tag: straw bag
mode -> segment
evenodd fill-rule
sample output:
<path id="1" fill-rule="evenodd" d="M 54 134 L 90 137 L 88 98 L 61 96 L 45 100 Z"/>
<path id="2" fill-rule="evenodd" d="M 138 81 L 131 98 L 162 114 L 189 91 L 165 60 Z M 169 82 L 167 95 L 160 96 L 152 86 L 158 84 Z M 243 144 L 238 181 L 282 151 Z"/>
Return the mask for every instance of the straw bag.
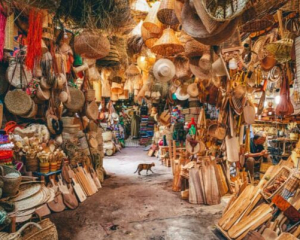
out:
<path id="1" fill-rule="evenodd" d="M 167 108 L 167 110 L 164 110 L 159 117 L 159 120 L 163 125 L 168 126 L 172 123 L 170 123 L 171 117 L 170 112 Z"/>
<path id="2" fill-rule="evenodd" d="M 93 102 L 87 103 L 86 110 L 85 112 L 87 117 L 91 120 L 95 120 L 93 121 L 97 120 L 98 116 L 98 106 L 96 102 L 95 101 L 91 101 Z"/>
<path id="3" fill-rule="evenodd" d="M 29 84 L 32 79 L 32 75 L 31 71 L 26 68 L 25 64 L 23 64 L 24 58 L 18 55 L 15 57 L 11 57 L 9 60 L 9 66 L 6 73 L 6 78 L 9 83 L 13 86 L 17 88 L 24 88 Z"/>
<path id="4" fill-rule="evenodd" d="M 51 219 L 45 219 L 37 223 L 42 228 L 39 230 L 35 228 L 31 227 L 30 227 L 24 230 L 23 240 L 42 240 L 40 239 L 47 240 L 58 240 L 58 235 L 56 227 L 50 220 Z"/>
<path id="5" fill-rule="evenodd" d="M 42 229 L 41 226 L 33 222 L 29 222 L 27 223 L 18 230 L 17 232 L 13 233 L 0 232 L 0 239 L 3 240 L 21 240 L 23 239 L 22 236 L 21 236 L 24 230 L 31 225 L 32 225 L 39 229 Z"/>
<path id="6" fill-rule="evenodd" d="M 80 55 L 84 58 L 96 59 L 100 59 L 105 57 L 109 54 L 110 48 L 110 43 L 107 37 L 106 37 L 102 34 L 98 32 L 87 29 L 85 29 L 81 34 L 75 37 L 74 44 L 74 48 L 76 53 Z"/>
<path id="7" fill-rule="evenodd" d="M 246 105 L 243 110 L 243 112 L 245 123 L 250 125 L 255 123 L 255 109 L 253 105 L 250 105 L 249 100 L 246 104 Z"/>
<path id="8" fill-rule="evenodd" d="M 18 89 L 16 89 L 12 91 L 8 91 L 8 92 L 5 97 L 4 100 L 5 105 L 9 112 L 10 112 L 15 115 L 19 115 L 20 116 L 28 114 L 31 110 L 33 105 L 33 102 L 30 96 L 26 94 L 27 93 L 22 90 Z"/>
<path id="9" fill-rule="evenodd" d="M 70 111 L 72 112 L 76 112 L 80 110 L 81 110 L 84 105 L 85 101 L 85 99 L 84 95 L 81 90 L 74 88 L 69 88 L 70 97 L 67 102 L 63 103 L 66 108 Z"/>
<path id="10" fill-rule="evenodd" d="M 10 167 L 3 165 L 4 166 L 0 166 L 0 180 L 3 181 L 4 184 L 3 189 L 3 195 L 9 197 L 9 196 L 13 196 L 18 192 L 19 188 L 22 178 L 20 172 Z"/>

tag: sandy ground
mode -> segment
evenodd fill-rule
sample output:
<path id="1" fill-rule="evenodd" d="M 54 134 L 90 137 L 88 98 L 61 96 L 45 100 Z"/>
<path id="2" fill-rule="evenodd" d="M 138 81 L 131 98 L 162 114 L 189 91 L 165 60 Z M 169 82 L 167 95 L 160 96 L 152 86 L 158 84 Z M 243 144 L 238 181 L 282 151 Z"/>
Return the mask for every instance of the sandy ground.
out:
<path id="1" fill-rule="evenodd" d="M 98 193 L 90 197 L 75 210 L 67 210 L 61 213 L 51 215 L 51 220 L 56 224 L 59 234 L 59 240 L 65 240 L 69 239 L 76 240 L 94 240 L 99 239 L 118 240 L 199 240 L 218 239 L 212 231 L 217 220 L 221 216 L 221 212 L 225 205 L 224 203 L 217 206 L 208 206 L 192 205 L 180 198 L 180 193 L 175 193 L 171 191 L 172 179 L 171 169 L 161 165 L 158 159 L 148 157 L 142 148 L 136 148 L 132 147 L 124 149 L 119 153 L 112 157 L 105 158 L 104 165 L 106 170 L 111 174 L 111 178 L 107 179 Z M 134 173 L 139 163 L 151 163 L 152 161 L 157 165 L 153 168 L 154 174 L 150 173 L 147 176 L 145 170 L 140 177 Z"/>

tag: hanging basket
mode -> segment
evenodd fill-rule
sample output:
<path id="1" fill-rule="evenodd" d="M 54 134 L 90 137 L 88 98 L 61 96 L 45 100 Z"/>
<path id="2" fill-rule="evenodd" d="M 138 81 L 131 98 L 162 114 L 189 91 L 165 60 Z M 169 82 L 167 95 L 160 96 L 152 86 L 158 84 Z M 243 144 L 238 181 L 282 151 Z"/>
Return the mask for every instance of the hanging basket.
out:
<path id="1" fill-rule="evenodd" d="M 64 103 L 64 105 L 68 110 L 72 112 L 76 112 L 80 110 L 81 110 L 84 105 L 85 99 L 83 92 L 81 90 L 74 88 L 69 88 L 70 97 L 67 102 Z"/>
<path id="2" fill-rule="evenodd" d="M 4 99 L 5 105 L 9 112 L 10 112 L 15 115 L 19 115 L 20 116 L 28 114 L 31 110 L 32 108 L 33 102 L 30 96 L 26 94 L 27 93 L 22 90 L 18 89 L 16 89 L 12 91 L 9 91 L 6 95 Z"/>
<path id="3" fill-rule="evenodd" d="M 109 54 L 110 48 L 110 43 L 107 37 L 104 36 L 100 33 L 98 33 L 94 31 L 85 29 L 81 34 L 75 37 L 74 44 L 74 48 L 76 53 L 80 55 L 84 58 L 96 59 L 100 59 L 105 57 Z"/>
<path id="4" fill-rule="evenodd" d="M 179 23 L 175 13 L 175 1 L 177 0 L 162 0 L 158 11 L 157 13 L 157 17 L 160 22 L 167 25 L 174 25 Z"/>
<path id="5" fill-rule="evenodd" d="M 246 9 L 249 0 L 202 0 L 203 7 L 204 7 L 209 16 L 213 19 L 217 21 L 224 21 L 231 20 L 237 17 L 243 13 Z"/>

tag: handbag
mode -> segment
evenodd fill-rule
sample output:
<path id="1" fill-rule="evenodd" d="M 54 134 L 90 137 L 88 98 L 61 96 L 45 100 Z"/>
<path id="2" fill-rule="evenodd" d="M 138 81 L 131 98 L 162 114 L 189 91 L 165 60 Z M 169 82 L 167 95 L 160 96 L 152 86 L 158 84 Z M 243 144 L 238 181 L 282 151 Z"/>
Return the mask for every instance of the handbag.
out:
<path id="1" fill-rule="evenodd" d="M 170 126 L 171 123 L 170 119 L 171 121 L 171 116 L 170 111 L 171 110 L 167 109 L 166 110 L 167 104 L 166 102 L 164 109 L 165 109 L 161 114 L 159 117 L 159 121 L 164 125 L 166 126 Z"/>
<path id="2" fill-rule="evenodd" d="M 255 123 L 255 109 L 253 105 L 250 105 L 250 104 L 249 100 L 246 104 L 246 105 L 243 110 L 243 112 L 245 123 L 250 125 Z"/>

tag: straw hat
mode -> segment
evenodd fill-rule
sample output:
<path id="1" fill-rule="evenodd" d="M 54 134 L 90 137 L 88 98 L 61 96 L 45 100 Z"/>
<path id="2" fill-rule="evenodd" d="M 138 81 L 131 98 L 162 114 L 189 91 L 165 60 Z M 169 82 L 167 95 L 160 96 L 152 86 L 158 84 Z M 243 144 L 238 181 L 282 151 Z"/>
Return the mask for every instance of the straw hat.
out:
<path id="1" fill-rule="evenodd" d="M 158 12 L 160 6 L 160 2 L 155 2 L 152 6 L 152 7 L 149 12 L 143 24 L 143 28 L 144 26 L 149 32 L 154 33 L 160 33 L 162 28 L 162 23 L 158 20 L 157 16 L 157 12 Z"/>
<path id="2" fill-rule="evenodd" d="M 210 79 L 212 75 L 211 73 L 211 69 L 203 69 L 199 67 L 199 63 L 200 57 L 192 57 L 194 58 L 190 58 L 190 69 L 193 74 L 197 77 L 203 80 L 206 79 Z"/>
<path id="3" fill-rule="evenodd" d="M 127 69 L 125 73 L 126 73 L 126 75 L 130 77 L 139 75 L 140 73 L 141 75 L 141 71 L 137 65 L 133 64 L 131 64 Z"/>
<path id="4" fill-rule="evenodd" d="M 203 53 L 209 50 L 209 46 L 207 45 L 205 45 L 199 42 L 194 39 L 191 39 L 187 41 L 185 45 L 185 55 L 190 58 L 191 57 L 199 57 L 203 55 Z"/>
<path id="5" fill-rule="evenodd" d="M 216 1 L 206 0 L 202 0 L 202 4 L 208 15 L 213 19 L 217 21 L 222 21 L 231 20 L 242 14 L 245 11 L 248 4 L 249 0 L 235 0 L 237 1 L 231 0 L 225 0 L 227 1 L 221 0 Z"/>
<path id="6" fill-rule="evenodd" d="M 273 54 L 275 58 L 278 62 L 283 63 L 288 61 L 291 60 L 291 54 L 294 40 L 291 38 L 291 35 L 286 33 L 281 40 L 277 41 L 273 43 L 269 43 L 266 47 L 266 50 L 272 54 Z"/>
<path id="7" fill-rule="evenodd" d="M 173 62 L 174 62 L 175 67 L 176 71 L 176 77 L 180 79 L 185 80 L 191 78 L 192 74 L 189 67 L 189 59 L 185 56 L 182 54 L 180 54 L 175 57 Z"/>
<path id="8" fill-rule="evenodd" d="M 212 65 L 212 72 L 217 76 L 225 76 L 227 75 L 225 67 L 223 63 L 222 62 L 221 58 L 217 59 Z"/>
<path id="9" fill-rule="evenodd" d="M 115 121 L 119 121 L 119 117 L 117 113 L 113 112 L 111 115 L 112 120 Z"/>
<path id="10" fill-rule="evenodd" d="M 176 36 L 174 31 L 172 28 L 168 28 L 163 31 L 163 34 L 160 38 L 153 46 L 151 49 L 152 52 L 163 56 L 172 56 L 184 51 L 184 47 L 183 46 Z"/>
<path id="11" fill-rule="evenodd" d="M 153 72 L 156 79 L 160 81 L 165 82 L 171 80 L 175 75 L 175 67 L 172 61 L 171 61 L 167 59 L 160 59 L 154 64 L 153 68 Z"/>
<path id="12" fill-rule="evenodd" d="M 187 92 L 190 96 L 191 97 L 196 97 L 194 98 L 198 97 L 199 93 L 198 87 L 197 83 L 194 83 L 190 84 L 187 88 Z"/>
<path id="13" fill-rule="evenodd" d="M 196 40 L 204 44 L 209 45 L 218 45 L 222 43 L 231 37 L 234 33 L 237 27 L 239 22 L 239 18 L 237 18 L 229 22 L 229 24 L 226 23 L 226 27 L 221 31 L 217 33 L 211 34 L 210 35 L 210 36 L 207 35 L 203 37 L 196 37 Z"/>
<path id="14" fill-rule="evenodd" d="M 175 0 L 162 0 L 158 11 L 157 13 L 157 17 L 161 23 L 168 25 L 174 25 L 179 23 L 179 22 L 175 13 Z"/>
<path id="15" fill-rule="evenodd" d="M 185 100 L 189 99 L 190 95 L 187 92 L 187 87 L 185 84 L 184 86 L 180 86 L 175 93 L 176 98 L 181 101 L 185 101 Z"/>
<path id="16" fill-rule="evenodd" d="M 209 71 L 211 68 L 212 67 L 211 56 L 209 52 L 205 52 L 199 60 L 199 66 L 202 70 Z"/>

